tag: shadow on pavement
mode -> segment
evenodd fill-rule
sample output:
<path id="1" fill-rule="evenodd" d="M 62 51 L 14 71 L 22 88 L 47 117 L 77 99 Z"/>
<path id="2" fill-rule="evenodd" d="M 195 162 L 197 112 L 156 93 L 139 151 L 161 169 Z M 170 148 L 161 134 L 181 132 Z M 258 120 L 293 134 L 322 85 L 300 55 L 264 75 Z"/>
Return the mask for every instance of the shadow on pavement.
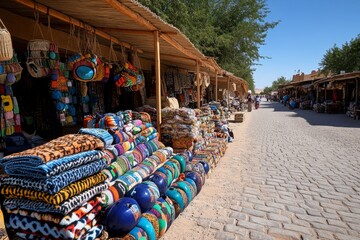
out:
<path id="1" fill-rule="evenodd" d="M 345 115 L 344 113 L 338 114 L 317 113 L 311 110 L 306 110 L 298 109 L 290 110 L 289 108 L 278 102 L 261 102 L 260 108 L 266 108 L 273 109 L 274 112 L 288 112 L 293 114 L 286 115 L 286 117 L 299 117 L 303 118 L 311 125 L 331 126 L 338 127 L 360 128 L 360 120 L 355 120 Z"/>

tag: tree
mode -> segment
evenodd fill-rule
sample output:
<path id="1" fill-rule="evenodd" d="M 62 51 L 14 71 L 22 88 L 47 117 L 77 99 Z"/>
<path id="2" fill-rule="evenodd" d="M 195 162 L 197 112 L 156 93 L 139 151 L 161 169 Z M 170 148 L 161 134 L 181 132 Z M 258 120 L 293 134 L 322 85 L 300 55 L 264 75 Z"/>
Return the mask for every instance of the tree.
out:
<path id="1" fill-rule="evenodd" d="M 360 70 L 360 34 L 354 39 L 352 39 L 349 43 L 347 42 L 340 48 L 334 45 L 334 47 L 326 51 L 319 65 L 322 69 L 322 72 L 326 74 L 331 73 L 339 75 L 340 71 L 351 72 Z"/>
<path id="2" fill-rule="evenodd" d="M 140 0 L 140 2 L 148 7 L 163 19 L 181 30 L 194 44 L 198 48 L 207 56 L 214 57 L 222 68 L 247 81 L 250 89 L 254 91 L 253 70 L 252 66 L 255 62 L 264 57 L 259 54 L 259 47 L 265 43 L 265 39 L 268 31 L 276 26 L 278 22 L 265 22 L 265 19 L 269 12 L 265 0 L 171 0 L 173 1 L 163 0 L 152 1 L 150 0 Z"/>
<path id="3" fill-rule="evenodd" d="M 272 82 L 272 86 L 268 87 L 267 85 L 263 90 L 265 94 L 268 94 L 272 92 L 270 91 L 274 91 L 279 89 L 279 86 L 290 82 L 290 80 L 288 80 L 283 76 L 280 77 L 276 80 Z"/>

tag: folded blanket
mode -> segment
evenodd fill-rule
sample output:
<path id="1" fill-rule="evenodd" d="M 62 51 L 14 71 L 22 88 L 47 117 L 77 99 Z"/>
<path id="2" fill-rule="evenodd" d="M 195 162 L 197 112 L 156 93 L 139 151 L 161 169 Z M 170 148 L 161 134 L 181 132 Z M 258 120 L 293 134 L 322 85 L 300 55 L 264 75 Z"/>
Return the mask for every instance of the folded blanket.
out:
<path id="1" fill-rule="evenodd" d="M 141 136 L 142 135 L 137 135 L 135 138 L 135 143 L 138 144 L 148 142 L 146 141 L 158 140 L 158 138 L 159 134 L 156 132 L 154 132 L 154 133 L 147 137 Z"/>
<path id="2" fill-rule="evenodd" d="M 92 228 L 86 233 L 82 236 L 80 236 L 80 239 L 83 240 L 95 240 L 99 238 L 100 236 L 100 240 L 103 239 L 108 239 L 107 237 L 103 238 L 102 237 L 103 228 L 105 228 L 101 225 L 97 225 Z"/>
<path id="3" fill-rule="evenodd" d="M 113 181 L 125 173 L 132 168 L 132 166 L 129 160 L 126 156 L 121 156 L 119 157 L 105 169 L 101 171 L 107 176 L 108 181 Z"/>
<path id="4" fill-rule="evenodd" d="M 126 193 L 127 192 L 133 188 L 133 187 L 142 182 L 142 178 L 140 174 L 136 172 L 134 172 L 130 170 L 110 184 L 114 184 L 106 190 L 101 193 L 101 204 L 104 208 L 111 205 L 118 200 L 123 197 Z"/>
<path id="5" fill-rule="evenodd" d="M 47 238 L 64 239 L 78 239 L 80 235 L 82 235 L 96 225 L 95 217 L 101 209 L 101 205 L 99 205 L 96 207 L 82 218 L 79 220 L 67 226 L 62 227 L 58 225 L 52 223 L 39 221 L 33 218 L 19 215 L 10 215 L 6 226 L 15 230 L 19 230 L 23 233 L 27 233 L 40 236 Z"/>
<path id="6" fill-rule="evenodd" d="M 16 208 L 21 209 L 46 213 L 52 213 L 65 215 L 70 213 L 72 210 L 81 206 L 95 196 L 108 188 L 108 183 L 101 183 L 67 200 L 59 205 L 55 205 L 49 204 L 42 202 L 16 198 L 12 199 L 4 199 L 3 205 L 7 211 Z"/>
<path id="7" fill-rule="evenodd" d="M 125 132 L 121 130 L 111 131 L 110 129 L 109 132 L 112 136 L 114 140 L 113 139 L 113 144 L 116 144 L 124 142 L 129 140 L 129 135 Z"/>
<path id="8" fill-rule="evenodd" d="M 48 222 L 49 222 L 63 226 L 67 226 L 73 223 L 74 222 L 79 220 L 92 210 L 92 209 L 100 204 L 100 197 L 95 197 L 84 203 L 83 205 L 67 214 L 68 215 L 45 213 L 35 211 L 23 210 L 17 208 L 13 209 L 6 209 L 8 215 L 14 214 L 33 218 L 39 221 Z"/>
<path id="9" fill-rule="evenodd" d="M 47 162 L 77 153 L 91 150 L 96 149 L 103 149 L 105 145 L 102 140 L 97 137 L 91 135 L 85 134 L 69 134 L 53 140 L 40 146 L 17 153 L 12 154 L 1 159 L 0 164 L 4 165 L 6 169 L 7 165 L 18 166 L 37 166 Z"/>
<path id="10" fill-rule="evenodd" d="M 81 179 L 92 175 L 99 172 L 107 166 L 106 162 L 102 159 L 95 161 L 64 172 L 60 174 L 53 176 L 49 178 L 42 179 L 30 178 L 14 177 L 8 176 L 0 179 L 0 186 L 9 185 L 18 186 L 23 188 L 46 192 L 46 193 L 51 194 L 55 194 L 63 188 L 76 181 Z"/>
<path id="11" fill-rule="evenodd" d="M 17 164 L 6 165 L 5 170 L 6 173 L 15 176 L 30 176 L 34 178 L 44 178 L 56 175 L 60 173 L 96 160 L 103 158 L 105 154 L 104 151 L 96 150 L 89 150 L 91 151 L 82 152 L 47 162 L 47 163 L 36 166 L 28 165 L 28 164 L 20 166 Z"/>
<path id="12" fill-rule="evenodd" d="M 102 140 L 103 141 L 105 148 L 113 143 L 113 138 L 110 133 L 106 130 L 98 128 L 81 128 L 79 131 L 80 135 L 81 134 L 91 135 L 97 138 Z"/>
<path id="13" fill-rule="evenodd" d="M 65 187 L 55 194 L 51 195 L 44 192 L 37 191 L 16 186 L 3 186 L 1 189 L 1 194 L 5 196 L 5 198 L 24 198 L 36 201 L 42 201 L 46 203 L 57 205 L 82 192 L 100 183 L 104 183 L 107 178 L 105 174 L 101 172 L 97 173 L 88 177 L 75 182 Z"/>
<path id="14" fill-rule="evenodd" d="M 153 127 L 150 127 L 145 129 L 140 133 L 141 136 L 148 137 L 154 133 L 158 131 Z"/>
<path id="15" fill-rule="evenodd" d="M 135 135 L 141 133 L 143 131 L 144 131 L 149 128 L 152 127 L 151 123 L 143 123 L 143 124 L 135 126 L 132 130 L 132 134 Z"/>

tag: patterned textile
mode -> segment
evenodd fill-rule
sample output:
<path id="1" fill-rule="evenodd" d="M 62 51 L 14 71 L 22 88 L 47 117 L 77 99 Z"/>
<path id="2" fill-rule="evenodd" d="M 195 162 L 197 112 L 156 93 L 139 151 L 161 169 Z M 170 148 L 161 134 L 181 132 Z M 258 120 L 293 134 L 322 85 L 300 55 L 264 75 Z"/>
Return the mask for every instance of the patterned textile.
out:
<path id="1" fill-rule="evenodd" d="M 154 140 L 158 140 L 158 138 L 159 134 L 156 132 L 154 132 L 154 133 L 149 136 L 150 137 L 145 137 L 140 135 L 140 136 L 138 135 L 135 139 L 135 143 L 138 144 L 143 143 Z"/>
<path id="2" fill-rule="evenodd" d="M 31 176 L 35 178 L 43 178 L 53 176 L 60 173 L 68 170 L 85 164 L 102 158 L 105 154 L 104 151 L 96 150 L 91 150 L 84 152 L 78 153 L 73 155 L 64 157 L 36 166 L 26 165 L 18 166 L 17 164 L 11 165 L 7 165 L 5 169 L 6 173 L 11 175 L 18 176 Z"/>
<path id="3" fill-rule="evenodd" d="M 0 179 L 1 186 L 8 185 L 18 186 L 24 188 L 31 189 L 37 191 L 41 191 L 50 194 L 55 194 L 61 190 L 61 189 L 78 180 L 92 175 L 102 170 L 107 166 L 106 162 L 102 159 L 81 166 L 77 168 L 71 169 L 58 175 L 49 178 L 43 179 L 28 178 L 14 177 L 7 176 Z"/>
<path id="4" fill-rule="evenodd" d="M 55 214 L 43 213 L 39 212 L 26 210 L 22 210 L 17 208 L 13 209 L 7 209 L 7 212 L 9 215 L 14 214 L 33 218 L 39 221 L 47 222 L 51 222 L 55 224 L 58 224 L 62 226 L 66 226 L 71 224 L 74 222 L 79 220 L 92 210 L 92 209 L 100 204 L 100 197 L 96 197 L 83 204 L 83 205 L 75 210 L 71 211 L 68 215 Z"/>
<path id="5" fill-rule="evenodd" d="M 142 182 L 142 178 L 140 174 L 136 172 L 133 172 L 130 170 L 123 175 L 116 179 L 111 187 L 105 191 L 104 190 L 101 194 L 101 204 L 104 208 L 105 207 L 109 206 L 124 196 L 124 194 L 133 188 L 133 187 Z"/>
<path id="6" fill-rule="evenodd" d="M 106 130 L 98 128 L 81 128 L 79 131 L 80 135 L 81 134 L 91 135 L 97 138 L 102 140 L 106 147 L 112 144 L 113 142 L 113 138 L 110 133 Z"/>
<path id="7" fill-rule="evenodd" d="M 113 131 L 109 130 L 109 133 L 112 135 L 114 140 L 113 139 L 113 144 L 116 144 L 124 142 L 129 140 L 129 136 L 124 131 L 120 130 Z"/>
<path id="8" fill-rule="evenodd" d="M 106 178 L 110 181 L 113 181 L 131 169 L 132 165 L 131 166 L 130 162 L 126 156 L 121 156 L 119 157 L 105 169 L 101 171 L 108 177 Z"/>
<path id="9" fill-rule="evenodd" d="M 147 128 L 140 133 L 141 136 L 148 137 L 154 133 L 158 131 L 153 127 L 148 127 L 150 128 Z"/>
<path id="10" fill-rule="evenodd" d="M 60 191 L 53 195 L 48 194 L 44 192 L 36 191 L 15 186 L 4 186 L 1 190 L 1 194 L 5 196 L 5 198 L 24 198 L 36 201 L 42 201 L 46 203 L 57 205 L 82 192 L 96 185 L 105 181 L 107 177 L 104 173 L 100 172 L 98 173 L 73 183 L 60 190 Z"/>
<path id="11" fill-rule="evenodd" d="M 82 235 L 93 227 L 96 223 L 95 217 L 97 213 L 101 210 L 101 206 L 99 205 L 81 219 L 65 227 L 62 227 L 58 225 L 46 222 L 42 222 L 37 220 L 30 217 L 26 217 L 18 215 L 10 215 L 8 222 L 6 222 L 7 227 L 11 228 L 15 230 L 20 230 L 20 229 L 24 232 L 31 233 L 34 235 L 39 235 L 45 237 L 60 239 L 78 239 L 80 235 Z"/>
<path id="12" fill-rule="evenodd" d="M 69 134 L 53 140 L 40 146 L 17 153 L 12 154 L 1 159 L 0 162 L 2 164 L 6 167 L 9 165 L 18 166 L 37 166 L 47 162 L 77 153 L 91 150 L 96 149 L 104 149 L 104 144 L 100 138 L 86 134 Z"/>
<path id="13" fill-rule="evenodd" d="M 53 205 L 42 202 L 28 200 L 26 199 L 4 199 L 3 205 L 7 210 L 16 208 L 28 210 L 32 211 L 52 213 L 56 213 L 65 215 L 69 213 L 74 209 L 82 205 L 90 199 L 103 191 L 108 188 L 107 183 L 102 183 L 95 186 L 90 189 L 85 191 L 80 194 L 75 196 L 64 202 L 60 205 Z"/>
<path id="14" fill-rule="evenodd" d="M 97 225 L 99 226 L 95 226 L 88 231 L 84 236 L 81 236 L 81 240 L 93 240 L 98 239 L 101 235 L 102 237 L 103 228 L 105 228 L 101 225 Z M 106 236 L 104 239 L 108 239 Z M 104 238 L 100 238 L 101 240 Z"/>

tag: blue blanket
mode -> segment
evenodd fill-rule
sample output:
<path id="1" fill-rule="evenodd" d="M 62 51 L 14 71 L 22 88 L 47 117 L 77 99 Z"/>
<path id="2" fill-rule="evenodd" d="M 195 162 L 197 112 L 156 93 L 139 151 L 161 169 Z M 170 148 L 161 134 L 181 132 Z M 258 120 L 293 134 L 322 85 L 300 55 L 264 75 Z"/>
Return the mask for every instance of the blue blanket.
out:
<path id="1" fill-rule="evenodd" d="M 91 150 L 89 151 L 83 152 L 68 156 L 57 159 L 37 166 L 26 164 L 20 161 L 16 164 L 6 165 L 5 170 L 6 173 L 15 176 L 23 176 L 25 177 L 30 176 L 34 178 L 47 178 L 61 173 L 88 163 L 103 158 L 105 154 L 104 151 L 96 150 Z"/>
<path id="2" fill-rule="evenodd" d="M 107 167 L 106 162 L 102 159 L 97 160 L 76 168 L 70 169 L 57 175 L 47 178 L 43 179 L 19 177 L 14 177 L 8 176 L 0 179 L 0 185 L 9 185 L 18 186 L 24 188 L 33 189 L 33 190 L 45 192 L 49 194 L 55 194 L 63 188 L 68 185 L 76 181 L 94 174 L 97 173 Z"/>

